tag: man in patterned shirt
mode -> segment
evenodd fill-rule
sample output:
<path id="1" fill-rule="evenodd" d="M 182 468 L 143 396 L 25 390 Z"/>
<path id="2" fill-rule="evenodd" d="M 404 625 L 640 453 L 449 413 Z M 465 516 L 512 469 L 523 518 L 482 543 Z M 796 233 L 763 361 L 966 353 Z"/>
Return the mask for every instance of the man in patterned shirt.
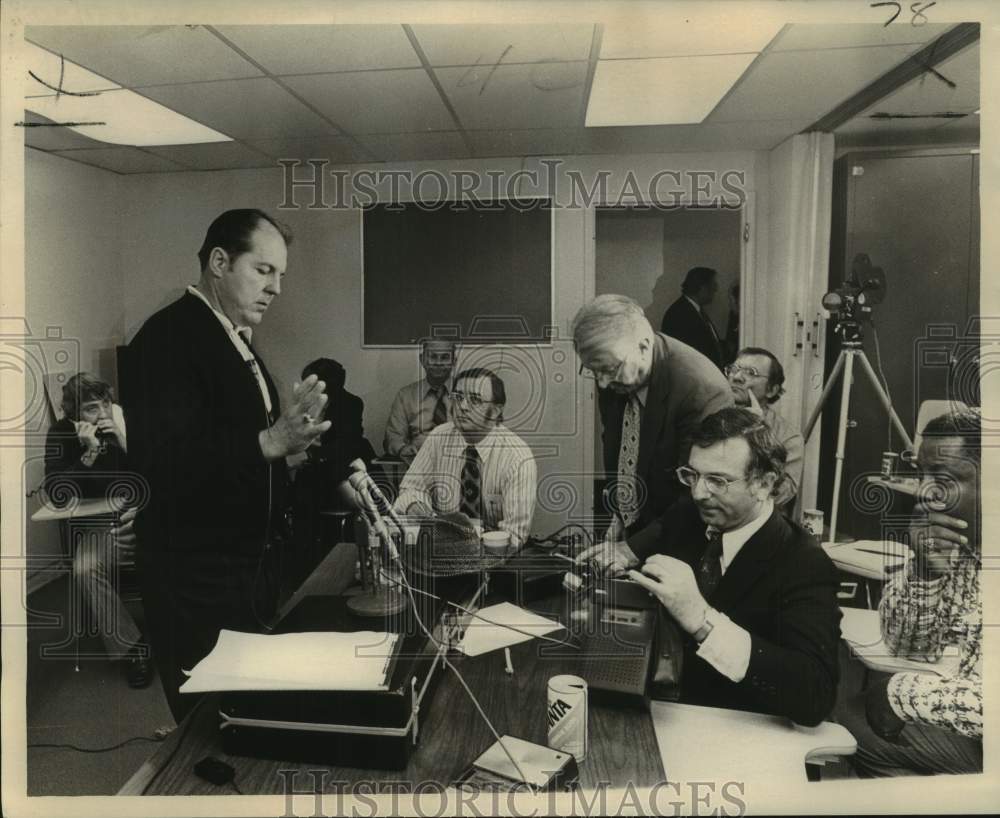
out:
<path id="1" fill-rule="evenodd" d="M 981 422 L 978 414 L 966 411 L 937 417 L 926 426 L 918 459 L 923 474 L 911 539 L 915 555 L 905 571 L 887 585 L 879 608 L 883 640 L 894 654 L 919 661 L 940 662 L 947 647 L 958 647 L 957 670 L 943 673 L 899 672 L 870 685 L 863 702 L 867 725 L 860 719 L 861 701 L 848 710 L 845 721 L 860 743 L 855 763 L 861 775 L 879 775 L 982 772 L 982 614 L 979 575 L 981 564 L 980 446 Z"/>

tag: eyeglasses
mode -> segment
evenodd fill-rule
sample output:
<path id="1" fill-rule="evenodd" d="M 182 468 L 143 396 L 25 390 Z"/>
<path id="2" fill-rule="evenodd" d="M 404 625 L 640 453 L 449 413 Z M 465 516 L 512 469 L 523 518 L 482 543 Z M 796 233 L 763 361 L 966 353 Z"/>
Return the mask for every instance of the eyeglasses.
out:
<path id="1" fill-rule="evenodd" d="M 625 362 L 623 361 L 618 364 L 607 367 L 588 367 L 582 364 L 581 365 L 578 372 L 582 377 L 593 380 L 597 380 L 602 377 L 606 377 L 610 380 L 614 380 L 621 370 Z"/>
<path id="2" fill-rule="evenodd" d="M 477 394 L 460 392 L 461 391 L 451 391 L 450 396 L 453 403 L 460 404 L 466 401 L 472 408 L 477 408 L 485 404 L 491 404 L 495 401 L 487 401 Z"/>
<path id="3" fill-rule="evenodd" d="M 703 474 L 687 466 L 681 466 L 676 469 L 676 474 L 680 482 L 685 485 L 694 488 L 700 480 L 704 480 L 706 487 L 712 494 L 721 495 L 725 494 L 731 484 L 744 481 L 748 478 L 729 479 L 715 474 Z"/>
<path id="4" fill-rule="evenodd" d="M 727 377 L 731 377 L 739 373 L 751 378 L 764 376 L 755 367 L 743 366 L 735 364 L 732 364 L 725 367 L 724 372 Z"/>

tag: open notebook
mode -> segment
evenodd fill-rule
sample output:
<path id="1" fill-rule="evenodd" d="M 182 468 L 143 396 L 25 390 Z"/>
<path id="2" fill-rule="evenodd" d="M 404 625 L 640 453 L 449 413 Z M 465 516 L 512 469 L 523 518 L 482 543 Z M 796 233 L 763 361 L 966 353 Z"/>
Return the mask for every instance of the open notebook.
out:
<path id="1" fill-rule="evenodd" d="M 349 632 L 319 632 L 276 634 L 256 634 L 222 630 L 213 651 L 188 672 L 189 677 L 180 688 L 181 693 L 258 690 L 387 690 L 387 674 L 398 640 L 398 634 L 371 631 Z"/>

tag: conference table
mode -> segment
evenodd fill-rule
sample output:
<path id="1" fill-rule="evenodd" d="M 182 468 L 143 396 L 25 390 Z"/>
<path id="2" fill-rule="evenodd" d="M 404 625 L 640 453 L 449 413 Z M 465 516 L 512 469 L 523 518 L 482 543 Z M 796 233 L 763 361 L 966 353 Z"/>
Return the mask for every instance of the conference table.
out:
<path id="1" fill-rule="evenodd" d="M 718 779 L 740 774 L 761 782 L 806 781 L 805 762 L 823 763 L 832 757 L 854 753 L 855 739 L 840 725 L 825 723 L 815 728 L 803 728 L 779 717 L 655 701 L 649 708 L 602 703 L 591 698 L 589 705 L 589 751 L 579 768 L 579 784 L 584 790 L 602 786 L 646 788 L 668 781 L 692 780 L 693 775 Z M 291 776 L 296 788 L 331 793 L 346 782 L 365 782 L 375 787 L 430 781 L 449 786 L 496 740 L 453 672 L 438 667 L 438 687 L 429 704 L 421 704 L 418 744 L 404 770 L 384 770 L 244 757 L 225 753 L 219 731 L 219 694 L 208 694 L 120 790 L 119 795 L 201 795 L 235 793 L 233 786 L 211 784 L 193 774 L 194 763 L 207 756 L 218 758 L 236 768 L 235 783 L 241 794 L 284 794 Z M 543 745 L 547 744 L 547 681 L 553 675 L 574 672 L 581 657 L 543 651 L 544 642 L 534 639 L 510 647 L 513 674 L 508 674 L 503 650 L 475 656 L 448 654 L 500 734 L 508 734 Z M 288 612 L 305 596 L 342 594 L 352 582 L 356 549 L 351 543 L 337 545 L 281 610 Z"/>

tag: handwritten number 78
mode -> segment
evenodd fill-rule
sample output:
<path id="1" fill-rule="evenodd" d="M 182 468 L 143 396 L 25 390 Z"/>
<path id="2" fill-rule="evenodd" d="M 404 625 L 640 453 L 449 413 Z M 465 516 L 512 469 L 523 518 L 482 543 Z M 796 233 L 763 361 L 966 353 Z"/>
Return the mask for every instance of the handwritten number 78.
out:
<path id="1" fill-rule="evenodd" d="M 924 25 L 929 21 L 924 12 L 936 4 L 936 0 L 931 2 L 914 2 L 909 5 L 909 9 L 912 15 L 911 20 L 911 25 L 917 27 Z M 895 8 L 895 13 L 884 24 L 884 28 L 895 21 L 902 11 L 902 4 L 894 0 L 891 2 L 879 2 L 871 3 L 870 7 L 874 8 L 886 6 L 890 6 Z"/>

